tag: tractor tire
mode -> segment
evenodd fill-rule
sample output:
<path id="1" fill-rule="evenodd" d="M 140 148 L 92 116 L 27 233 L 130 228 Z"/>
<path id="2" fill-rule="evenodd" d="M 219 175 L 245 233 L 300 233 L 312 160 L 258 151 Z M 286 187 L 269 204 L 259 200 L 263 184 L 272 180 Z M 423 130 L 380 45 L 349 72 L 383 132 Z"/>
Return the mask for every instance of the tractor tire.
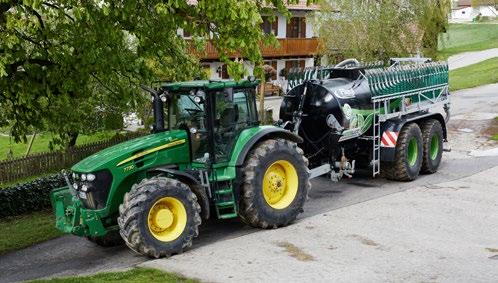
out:
<path id="1" fill-rule="evenodd" d="M 118 224 L 120 228 L 120 233 L 127 246 L 136 252 L 154 258 L 167 257 L 174 254 L 179 254 L 192 245 L 193 238 L 198 236 L 198 227 L 201 223 L 201 208 L 195 195 L 187 185 L 177 180 L 163 177 L 154 177 L 150 179 L 145 179 L 138 184 L 133 186 L 130 192 L 125 194 L 124 201 L 119 208 L 120 214 L 118 218 Z"/>
<path id="2" fill-rule="evenodd" d="M 422 162 L 421 173 L 428 174 L 436 173 L 441 162 L 443 149 L 443 130 L 439 120 L 432 119 L 425 122 L 421 126 L 422 135 L 423 143 L 423 157 Z"/>
<path id="3" fill-rule="evenodd" d="M 109 247 L 118 246 L 124 244 L 124 241 L 120 234 L 118 230 L 111 230 L 113 231 L 108 231 L 106 235 L 93 237 L 91 236 L 86 238 L 91 242 L 103 247 Z"/>
<path id="4" fill-rule="evenodd" d="M 280 139 L 264 141 L 256 146 L 249 154 L 245 162 L 243 173 L 239 214 L 243 221 L 254 227 L 269 229 L 288 225 L 295 220 L 298 214 L 302 212 L 310 187 L 309 177 L 308 160 L 304 157 L 303 152 L 296 144 L 286 140 Z"/>
<path id="5" fill-rule="evenodd" d="M 393 162 L 387 163 L 384 166 L 385 170 L 384 171 L 386 178 L 397 181 L 411 181 L 417 178 L 420 172 L 422 161 L 423 152 L 422 139 L 422 134 L 419 126 L 415 123 L 405 124 L 401 130 L 396 144 L 395 153 L 395 158 Z"/>

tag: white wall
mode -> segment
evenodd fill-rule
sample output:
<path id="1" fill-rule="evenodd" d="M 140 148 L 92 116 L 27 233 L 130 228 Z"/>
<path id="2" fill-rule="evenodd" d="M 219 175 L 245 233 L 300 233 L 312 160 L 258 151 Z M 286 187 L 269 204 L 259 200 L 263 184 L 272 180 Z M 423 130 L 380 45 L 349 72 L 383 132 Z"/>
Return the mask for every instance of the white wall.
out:
<path id="1" fill-rule="evenodd" d="M 452 10 L 451 16 L 452 18 L 453 19 L 468 20 L 472 20 L 473 16 L 472 17 L 473 12 L 473 8 L 471 7 L 466 7 L 468 8 L 464 8 L 456 10 Z"/>
<path id="2" fill-rule="evenodd" d="M 278 14 L 278 31 L 277 38 L 285 38 L 286 36 L 286 31 L 287 21 L 284 15 Z"/>
<path id="3" fill-rule="evenodd" d="M 306 58 L 305 61 L 305 67 L 314 67 L 314 58 Z"/>
<path id="4" fill-rule="evenodd" d="M 470 21 L 474 19 L 479 13 L 483 16 L 488 17 L 497 17 L 498 15 L 498 11 L 492 6 L 482 6 L 478 7 L 474 7 L 476 8 L 471 7 L 461 8 L 463 9 L 452 10 L 451 14 L 451 18 L 454 20 L 463 20 Z"/>
<path id="5" fill-rule="evenodd" d="M 481 16 L 492 17 L 497 17 L 498 15 L 498 11 L 494 8 L 496 7 L 490 6 L 481 6 L 475 9 L 476 11 L 477 9 L 477 14 L 480 13 L 483 15 Z"/>

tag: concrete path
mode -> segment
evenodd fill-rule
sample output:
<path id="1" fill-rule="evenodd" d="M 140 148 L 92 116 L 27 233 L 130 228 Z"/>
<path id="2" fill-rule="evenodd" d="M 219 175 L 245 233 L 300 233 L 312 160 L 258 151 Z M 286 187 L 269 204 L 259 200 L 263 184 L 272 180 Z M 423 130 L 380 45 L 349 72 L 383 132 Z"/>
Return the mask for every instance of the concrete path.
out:
<path id="1" fill-rule="evenodd" d="M 470 52 L 466 52 L 455 55 L 449 57 L 448 60 L 449 69 L 452 70 L 470 65 L 489 59 L 496 57 L 498 57 L 498 48 L 493 48 L 495 49 L 491 49 L 480 51 Z"/>
<path id="2" fill-rule="evenodd" d="M 208 282 L 413 282 L 493 282 L 498 278 L 498 204 L 498 166 L 474 176 L 436 185 L 428 185 L 398 192 L 390 195 L 339 209 L 302 220 L 291 226 L 281 229 L 264 231 L 213 244 L 171 258 L 150 261 L 140 265 L 176 272 Z"/>

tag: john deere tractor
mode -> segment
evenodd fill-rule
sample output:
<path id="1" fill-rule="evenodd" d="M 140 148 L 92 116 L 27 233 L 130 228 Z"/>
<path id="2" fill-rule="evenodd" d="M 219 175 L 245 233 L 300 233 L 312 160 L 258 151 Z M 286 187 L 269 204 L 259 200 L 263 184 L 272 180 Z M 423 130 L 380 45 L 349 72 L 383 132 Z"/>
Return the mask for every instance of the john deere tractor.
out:
<path id="1" fill-rule="evenodd" d="M 196 81 L 166 84 L 156 89 L 145 88 L 152 96 L 154 115 L 154 126 L 151 134 L 110 147 L 83 160 L 72 167 L 72 172 L 65 174 L 67 186 L 52 191 L 51 198 L 55 210 L 57 228 L 67 233 L 85 237 L 101 246 L 113 245 L 122 240 L 134 251 L 155 258 L 176 254 L 191 246 L 193 238 L 198 236 L 198 228 L 202 221 L 212 217 L 223 219 L 239 217 L 252 226 L 263 228 L 276 228 L 291 223 L 302 210 L 310 185 L 308 163 L 297 143 L 303 140 L 294 133 L 276 126 L 260 126 L 257 114 L 255 92 L 258 81 L 252 80 L 237 81 Z"/>

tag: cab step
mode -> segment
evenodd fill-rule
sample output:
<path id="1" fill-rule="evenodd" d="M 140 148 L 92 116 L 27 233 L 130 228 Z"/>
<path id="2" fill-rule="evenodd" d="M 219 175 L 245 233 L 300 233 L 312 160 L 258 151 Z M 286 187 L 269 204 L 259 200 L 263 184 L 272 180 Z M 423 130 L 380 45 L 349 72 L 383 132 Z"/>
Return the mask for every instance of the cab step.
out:
<path id="1" fill-rule="evenodd" d="M 234 218 L 238 216 L 237 206 L 235 200 L 232 188 L 222 188 L 214 192 L 215 202 L 215 208 L 219 219 L 225 219 Z"/>

